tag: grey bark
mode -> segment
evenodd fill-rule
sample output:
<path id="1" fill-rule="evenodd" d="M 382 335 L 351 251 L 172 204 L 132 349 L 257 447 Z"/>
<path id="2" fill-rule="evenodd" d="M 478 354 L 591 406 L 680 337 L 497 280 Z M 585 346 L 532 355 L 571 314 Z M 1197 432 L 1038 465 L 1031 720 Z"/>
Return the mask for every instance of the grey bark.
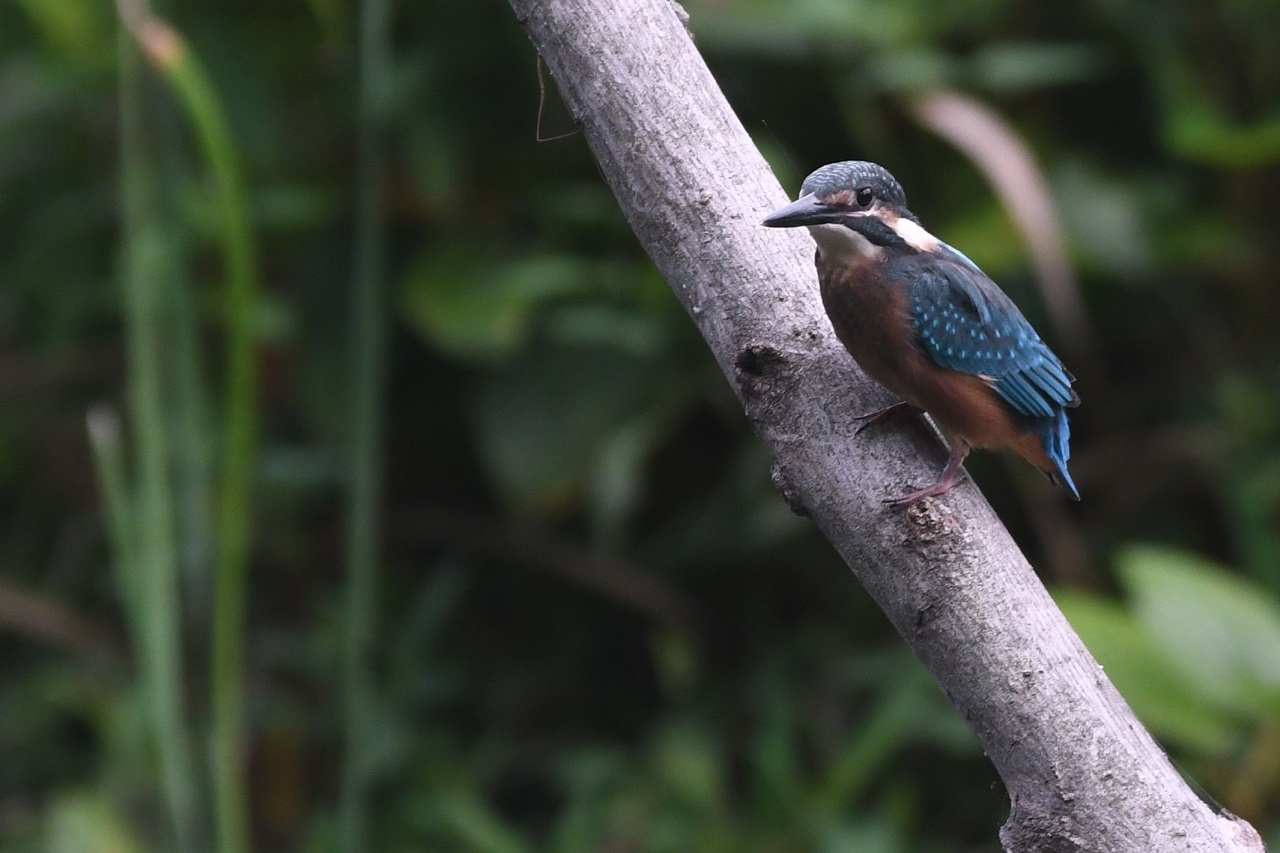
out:
<path id="1" fill-rule="evenodd" d="M 984 499 L 971 482 L 905 511 L 881 503 L 931 481 L 946 455 L 925 425 L 908 423 L 855 436 L 856 417 L 892 400 L 864 376 L 835 340 L 817 296 L 811 239 L 802 233 L 764 229 L 759 220 L 788 199 L 723 97 L 686 31 L 683 9 L 668 0 L 509 0 L 547 65 L 631 226 L 699 329 L 776 461 L 775 482 L 793 508 L 810 517 L 829 539 L 961 713 L 1006 784 L 1012 806 L 999 838 L 1009 851 L 1259 851 L 1264 846 L 1248 823 L 1205 806 L 1190 790 L 1088 653 Z"/>

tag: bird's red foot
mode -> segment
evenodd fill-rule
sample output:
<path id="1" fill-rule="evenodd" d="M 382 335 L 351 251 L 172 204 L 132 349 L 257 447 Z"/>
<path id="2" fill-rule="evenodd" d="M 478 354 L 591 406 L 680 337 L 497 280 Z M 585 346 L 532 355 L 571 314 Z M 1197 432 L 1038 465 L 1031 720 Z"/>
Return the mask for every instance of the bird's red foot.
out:
<path id="1" fill-rule="evenodd" d="M 959 481 L 962 464 L 970 448 L 965 444 L 957 440 L 942 471 L 934 484 L 895 499 L 887 499 L 884 503 L 898 507 L 904 507 L 909 506 L 929 497 L 935 497 L 946 493 Z"/>
<path id="2" fill-rule="evenodd" d="M 959 480 L 958 475 L 944 479 L 940 479 L 931 486 L 912 492 L 898 498 L 885 500 L 886 504 L 897 507 L 906 507 L 914 504 L 926 498 L 939 496 L 950 490 Z"/>
<path id="3" fill-rule="evenodd" d="M 922 408 L 903 401 L 882 408 L 857 418 L 861 422 L 856 429 L 854 435 L 858 435 L 864 430 L 888 417 L 903 414 L 920 414 L 924 412 Z"/>

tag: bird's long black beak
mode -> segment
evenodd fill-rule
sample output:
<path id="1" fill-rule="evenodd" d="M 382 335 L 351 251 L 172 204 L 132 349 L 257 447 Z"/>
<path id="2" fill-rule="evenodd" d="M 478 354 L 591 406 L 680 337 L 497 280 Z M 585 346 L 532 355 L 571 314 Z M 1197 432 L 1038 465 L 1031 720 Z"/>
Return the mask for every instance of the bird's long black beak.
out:
<path id="1" fill-rule="evenodd" d="M 835 221 L 842 215 L 842 211 L 820 202 L 812 192 L 768 215 L 761 223 L 766 226 L 779 228 L 821 224 Z"/>

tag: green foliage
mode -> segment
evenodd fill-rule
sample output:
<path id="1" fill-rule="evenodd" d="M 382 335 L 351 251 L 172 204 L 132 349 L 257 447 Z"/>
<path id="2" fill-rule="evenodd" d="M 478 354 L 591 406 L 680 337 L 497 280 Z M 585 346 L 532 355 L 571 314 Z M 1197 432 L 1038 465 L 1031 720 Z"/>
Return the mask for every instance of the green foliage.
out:
<path id="1" fill-rule="evenodd" d="M 1117 572 L 1130 600 L 1130 609 L 1078 593 L 1059 594 L 1059 604 L 1119 690 L 1156 735 L 1181 748 L 1196 775 L 1205 779 L 1232 778 L 1235 795 L 1252 807 L 1277 793 L 1276 762 L 1280 757 L 1273 733 L 1280 728 L 1280 605 L 1259 586 L 1234 576 L 1210 561 L 1168 547 L 1134 546 L 1117 555 Z"/>
<path id="2" fill-rule="evenodd" d="M 425 258 L 405 280 L 404 293 L 406 316 L 436 347 L 459 358 L 507 358 L 527 344 L 536 309 L 549 300 L 586 291 L 589 272 L 574 256 L 532 258 L 513 264 L 495 266 L 482 247 L 449 244 L 433 257 Z"/>
<path id="3" fill-rule="evenodd" d="M 1273 654 L 1280 645 L 1280 606 L 1254 585 L 1229 576 L 1219 567 L 1196 557 L 1155 549 L 1134 549 L 1119 555 L 1120 578 L 1132 595 L 1135 613 L 1175 668 L 1188 680 L 1195 679 L 1200 696 L 1223 710 L 1256 716 L 1266 713 L 1280 713 L 1280 657 Z"/>
<path id="4" fill-rule="evenodd" d="M 386 65 L 360 58 L 363 7 L 322 0 L 262 8 L 183 0 L 159 6 L 207 69 L 194 106 L 158 74 L 120 62 L 112 7 L 78 0 L 0 3 L 0 379 L 0 599 L 31 606 L 0 610 L 0 846 L 7 850 L 165 850 L 181 832 L 212 839 L 210 637 L 221 629 L 220 685 L 244 684 L 244 715 L 224 704 L 223 757 L 244 720 L 246 773 L 223 773 L 224 790 L 247 801 L 253 849 L 337 851 L 363 833 L 376 851 L 949 851 L 990 849 L 1008 802 L 963 724 L 813 529 L 788 511 L 769 483 L 770 463 L 687 318 L 636 244 L 577 135 L 540 144 L 538 68 L 525 36 L 504 4 L 458 0 L 393 6 Z M 1075 363 L 1084 402 L 1073 418 L 1073 468 L 1086 500 L 1065 510 L 976 453 L 971 468 L 1124 696 L 1183 766 L 1218 800 L 1274 836 L 1280 829 L 1280 313 L 1275 4 L 1011 3 L 1006 0 L 734 0 L 685 3 L 700 50 L 789 189 L 816 165 L 846 156 L 879 160 L 898 174 L 923 222 L 995 275 L 1055 346 L 1068 335 L 1040 297 L 1017 225 L 975 166 L 912 119 L 912 98 L 944 86 L 979 97 L 1011 123 L 1051 187 L 1093 334 Z M 211 615 L 214 557 L 247 534 L 246 599 L 224 563 L 229 620 Z M 548 79 L 543 136 L 574 130 Z M 249 341 L 235 405 L 227 406 L 226 354 Z M 261 416 L 264 443 L 250 455 L 225 430 Z M 358 535 L 360 569 L 349 584 L 339 555 Z M 224 489 L 227 448 L 239 447 L 239 488 Z M 226 279 L 240 282 L 234 325 L 227 326 Z"/>

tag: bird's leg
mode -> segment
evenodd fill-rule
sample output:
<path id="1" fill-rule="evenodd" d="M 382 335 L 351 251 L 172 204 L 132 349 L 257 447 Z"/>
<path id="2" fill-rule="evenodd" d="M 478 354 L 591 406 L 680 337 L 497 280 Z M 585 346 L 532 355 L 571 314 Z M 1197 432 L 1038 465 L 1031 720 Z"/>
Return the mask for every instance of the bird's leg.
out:
<path id="1" fill-rule="evenodd" d="M 903 401 L 879 409 L 857 418 L 861 422 L 854 432 L 855 437 L 867 428 L 891 416 L 902 414 L 923 414 L 923 409 L 910 403 Z"/>
<path id="2" fill-rule="evenodd" d="M 948 437 L 952 448 L 946 464 L 935 483 L 930 486 L 895 499 L 885 500 L 889 505 L 904 507 L 911 505 L 925 498 L 939 496 L 950 490 L 957 483 L 962 464 L 970 449 L 969 444 L 957 437 Z"/>

